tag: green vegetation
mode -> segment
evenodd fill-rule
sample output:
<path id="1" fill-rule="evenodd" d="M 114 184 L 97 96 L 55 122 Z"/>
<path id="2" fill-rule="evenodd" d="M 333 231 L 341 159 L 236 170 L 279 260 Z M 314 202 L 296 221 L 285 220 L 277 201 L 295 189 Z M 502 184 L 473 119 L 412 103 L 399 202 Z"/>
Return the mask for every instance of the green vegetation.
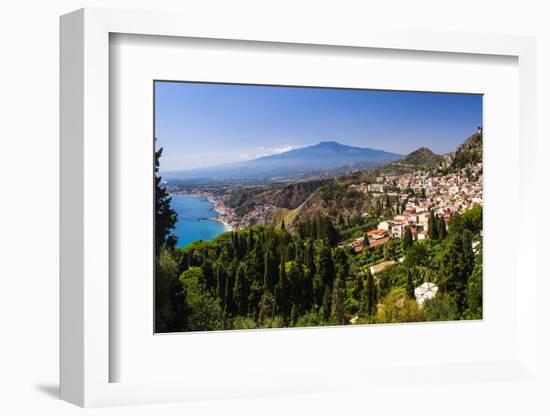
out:
<path id="1" fill-rule="evenodd" d="M 482 160 L 482 149 L 483 145 L 482 134 L 481 128 L 480 130 L 468 138 L 463 144 L 459 146 L 455 154 L 453 159 L 452 168 L 455 169 L 463 168 L 471 164 L 480 163 Z"/>
<path id="2" fill-rule="evenodd" d="M 360 178 L 370 183 L 384 168 L 378 168 L 367 173 L 362 172 L 331 179 L 280 185 L 268 189 L 259 187 L 234 192 L 229 203 L 238 210 L 246 211 L 259 202 L 284 207 L 286 213 L 268 225 L 260 225 L 225 233 L 212 241 L 196 241 L 183 249 L 176 248 L 172 230 L 178 218 L 170 206 L 170 197 L 162 186 L 160 177 L 156 177 L 155 280 L 155 332 L 194 331 L 382 323 L 433 321 L 482 318 L 482 206 L 476 206 L 460 215 L 442 217 L 431 212 L 428 221 L 428 239 L 417 241 L 412 228 L 405 228 L 403 238 L 392 238 L 383 244 L 369 247 L 367 232 L 377 227 L 378 222 L 403 212 L 404 206 L 397 196 L 386 193 L 377 197 L 351 189 L 349 185 Z M 420 305 L 415 295 L 415 289 L 427 282 L 437 285 L 437 294 Z M 464 160 L 473 160 L 479 140 L 474 137 L 469 145 L 460 151 Z M 424 150 L 410 158 L 410 163 L 440 163 Z M 361 236 L 367 243 L 357 251 L 343 243 Z M 406 169 L 405 165 L 395 162 L 390 169 Z M 156 153 L 155 172 L 158 172 L 158 160 L 162 153 L 161 149 Z M 416 198 L 426 197 L 423 189 L 416 193 Z"/>
<path id="3" fill-rule="evenodd" d="M 482 254 L 475 254 L 471 244 L 480 237 L 481 209 L 477 208 L 451 218 L 448 234 L 436 240 L 414 241 L 408 232 L 403 239 L 392 239 L 384 248 L 368 249 L 359 254 L 338 246 L 333 233 L 336 228 L 329 219 L 321 217 L 303 228 L 309 232 L 291 234 L 288 230 L 271 226 L 256 226 L 240 231 L 228 232 L 209 242 L 195 242 L 183 250 L 163 246 L 157 264 L 157 331 L 185 331 L 331 325 L 347 325 L 355 316 L 358 323 L 385 323 L 461 319 L 479 319 L 482 315 Z M 433 282 L 440 288 L 435 298 L 426 301 L 424 307 L 419 307 L 414 296 L 414 289 L 424 282 Z M 395 259 L 404 256 L 403 263 L 396 262 L 373 276 L 369 267 L 382 261 Z"/>

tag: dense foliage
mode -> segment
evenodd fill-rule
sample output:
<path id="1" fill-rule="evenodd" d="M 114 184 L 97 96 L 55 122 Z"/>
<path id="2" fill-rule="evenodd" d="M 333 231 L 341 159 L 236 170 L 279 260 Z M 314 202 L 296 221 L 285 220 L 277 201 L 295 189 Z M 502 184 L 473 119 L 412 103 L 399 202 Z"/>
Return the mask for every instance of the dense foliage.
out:
<path id="1" fill-rule="evenodd" d="M 282 228 L 259 226 L 223 234 L 213 241 L 205 242 L 198 241 L 182 250 L 165 247 L 160 253 L 157 272 L 157 302 L 160 306 L 157 315 L 157 328 L 162 331 L 185 331 L 349 324 L 353 317 L 357 323 L 382 323 L 433 320 L 474 319 L 482 317 L 482 273 L 481 246 L 473 247 L 481 229 L 481 207 L 451 218 L 448 232 L 436 239 L 415 241 L 408 231 L 403 239 L 393 239 L 383 247 L 367 248 L 359 254 L 338 245 L 338 233 L 330 218 L 320 217 L 303 226 L 303 231 L 293 234 Z M 414 288 L 427 281 L 434 282 L 440 287 L 437 296 L 420 308 L 414 297 Z M 373 276 L 369 267 L 382 261 L 403 259 Z"/>

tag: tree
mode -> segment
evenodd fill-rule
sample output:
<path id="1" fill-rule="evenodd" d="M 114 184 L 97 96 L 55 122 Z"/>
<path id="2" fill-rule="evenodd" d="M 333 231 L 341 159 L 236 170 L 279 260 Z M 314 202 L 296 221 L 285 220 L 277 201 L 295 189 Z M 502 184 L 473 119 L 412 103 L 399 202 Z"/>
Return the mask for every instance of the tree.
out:
<path id="1" fill-rule="evenodd" d="M 214 271 L 212 261 L 209 259 L 205 259 L 201 266 L 200 266 L 202 270 L 204 276 L 206 289 L 213 292 L 216 286 Z"/>
<path id="2" fill-rule="evenodd" d="M 236 309 L 233 294 L 234 296 L 234 288 L 235 276 L 237 268 L 239 263 L 236 257 L 231 264 L 227 273 L 227 277 L 225 286 L 224 305 L 224 313 L 230 316 L 234 313 Z"/>
<path id="3" fill-rule="evenodd" d="M 364 249 L 370 247 L 369 236 L 368 238 L 368 233 L 365 233 L 363 237 L 363 245 Z"/>
<path id="4" fill-rule="evenodd" d="M 255 243 L 253 229 L 251 228 L 248 229 L 247 243 L 247 247 L 249 251 L 253 250 L 254 249 L 254 245 Z"/>
<path id="5" fill-rule="evenodd" d="M 349 268 L 350 268 L 348 255 L 346 250 L 341 247 L 337 247 L 333 252 L 333 259 L 336 273 L 341 273 L 344 279 L 349 275 Z"/>
<path id="6" fill-rule="evenodd" d="M 201 268 L 197 267 L 192 267 L 180 275 L 180 280 L 186 290 L 187 296 L 187 305 L 189 309 L 188 324 L 188 330 L 194 331 L 219 330 L 224 328 L 224 323 L 223 314 L 219 302 L 207 291 L 204 283 L 205 281 Z"/>
<path id="7" fill-rule="evenodd" d="M 405 258 L 403 263 L 407 268 L 411 268 L 421 266 L 428 266 L 429 260 L 429 255 L 427 247 L 424 241 L 416 241 L 410 248 L 406 250 L 405 254 Z"/>
<path id="8" fill-rule="evenodd" d="M 430 211 L 430 216 L 428 222 L 428 235 L 430 239 L 434 240 L 438 240 L 439 236 L 437 226 L 437 221 L 433 210 Z"/>
<path id="9" fill-rule="evenodd" d="M 159 255 L 155 260 L 155 332 L 168 332 L 181 331 L 187 329 L 188 310 L 186 302 L 186 291 L 182 284 L 178 278 L 178 266 L 172 255 L 171 251 L 164 247 L 161 250 Z"/>
<path id="10" fill-rule="evenodd" d="M 323 236 L 327 241 L 330 247 L 334 247 L 337 244 L 339 239 L 338 232 L 334 226 L 330 217 L 326 216 L 323 219 Z"/>
<path id="11" fill-rule="evenodd" d="M 467 319 L 482 319 L 483 305 L 483 270 L 481 254 L 481 250 L 476 260 L 476 264 L 470 277 L 468 280 L 466 290 L 466 296 L 467 308 L 463 316 Z"/>
<path id="12" fill-rule="evenodd" d="M 407 284 L 406 288 L 408 297 L 412 299 L 415 299 L 415 291 L 413 282 L 412 273 L 410 269 L 408 269 L 407 272 Z"/>
<path id="13" fill-rule="evenodd" d="M 438 238 L 441 240 L 445 239 L 447 235 L 447 232 L 445 220 L 443 217 L 438 217 L 437 222 L 437 226 Z"/>
<path id="14" fill-rule="evenodd" d="M 463 252 L 465 269 L 465 273 L 468 277 L 472 272 L 474 267 L 475 257 L 472 246 L 473 240 L 473 235 L 471 231 L 465 228 L 462 235 L 463 241 L 462 246 L 463 244 Z"/>
<path id="15" fill-rule="evenodd" d="M 331 306 L 330 323 L 338 325 L 342 325 L 346 324 L 344 303 L 346 295 L 345 281 L 340 272 L 334 282 L 334 285 L 332 293 Z"/>
<path id="16" fill-rule="evenodd" d="M 449 238 L 449 242 L 442 257 L 441 264 L 441 271 L 444 278 L 441 282 L 441 288 L 445 293 L 449 293 L 453 298 L 456 303 L 458 311 L 461 315 L 465 308 L 465 291 L 468 278 L 467 264 L 464 257 L 463 236 L 460 234 L 451 234 Z"/>
<path id="17" fill-rule="evenodd" d="M 165 187 L 161 186 L 162 180 L 161 176 L 158 175 L 160 163 L 160 158 L 162 155 L 163 149 L 162 147 L 155 152 L 155 161 L 154 165 L 155 177 L 155 253 L 158 257 L 163 246 L 173 249 L 176 245 L 177 239 L 172 232 L 177 221 L 177 214 L 171 207 L 171 199 Z"/>
<path id="18" fill-rule="evenodd" d="M 249 286 L 250 284 L 246 272 L 245 267 L 243 263 L 241 263 L 238 268 L 235 278 L 235 282 L 233 290 L 233 299 L 235 303 L 237 314 L 242 315 L 246 315 L 248 308 Z"/>
<path id="19" fill-rule="evenodd" d="M 343 216 L 341 212 L 338 217 L 338 225 L 341 227 L 345 226 L 345 221 Z"/>
<path id="20" fill-rule="evenodd" d="M 315 301 L 318 305 L 321 304 L 323 297 L 325 288 L 327 287 L 332 288 L 335 274 L 335 267 L 333 262 L 332 253 L 329 247 L 321 241 L 317 251 L 316 266 L 316 273 L 313 282 L 313 286 Z"/>
<path id="21" fill-rule="evenodd" d="M 397 255 L 397 247 L 399 244 L 399 240 L 397 239 L 393 239 L 388 242 L 388 243 L 384 244 L 383 251 L 383 255 L 385 260 L 395 260 L 395 259 Z"/>
<path id="22" fill-rule="evenodd" d="M 371 316 L 376 313 L 378 299 L 377 298 L 377 291 L 374 279 L 372 274 L 369 269 L 367 272 L 366 285 L 366 296 L 365 294 L 366 307 L 365 308 L 367 315 Z"/>
<path id="23" fill-rule="evenodd" d="M 474 207 L 464 212 L 461 216 L 463 223 L 465 228 L 469 229 L 474 234 L 478 233 L 482 230 L 483 210 L 480 205 L 475 205 Z"/>
<path id="24" fill-rule="evenodd" d="M 263 326 L 267 326 L 268 322 L 274 317 L 275 313 L 275 300 L 273 296 L 270 291 L 264 291 L 260 300 L 258 307 L 258 324 L 263 327 Z"/>
<path id="25" fill-rule="evenodd" d="M 289 284 L 286 272 L 286 260 L 284 256 L 281 258 L 281 262 L 279 266 L 279 279 L 277 284 L 275 288 L 275 296 L 276 306 L 278 310 L 283 316 L 284 318 L 288 318 L 290 312 L 289 295 Z"/>
<path id="26" fill-rule="evenodd" d="M 363 278 L 362 274 L 358 273 L 357 273 L 354 280 L 353 287 L 351 292 L 352 298 L 356 300 L 358 303 L 362 303 L 364 294 L 364 287 Z"/>
<path id="27" fill-rule="evenodd" d="M 402 289 L 397 289 L 389 293 L 382 301 L 378 312 L 374 318 L 374 321 L 378 323 L 388 323 L 411 322 L 421 322 L 425 320 L 425 316 L 423 310 L 418 305 L 416 301 L 409 298 L 407 296 Z"/>
<path id="28" fill-rule="evenodd" d="M 278 267 L 279 265 L 275 254 L 272 246 L 269 242 L 265 251 L 264 268 L 264 276 L 263 281 L 265 290 L 268 290 L 273 293 L 274 287 L 276 282 L 278 278 Z"/>
<path id="29" fill-rule="evenodd" d="M 295 304 L 293 304 L 292 307 L 290 315 L 289 325 L 293 327 L 296 323 L 298 316 L 298 312 L 297 308 Z"/>
<path id="30" fill-rule="evenodd" d="M 428 321 L 447 321 L 459 319 L 460 315 L 459 316 L 457 305 L 453 297 L 446 293 L 438 293 L 434 298 L 425 300 L 423 304 L 423 308 Z"/>
<path id="31" fill-rule="evenodd" d="M 327 286 L 324 291 L 324 292 L 321 309 L 320 310 L 321 319 L 325 322 L 328 322 L 330 317 L 331 309 L 331 292 Z"/>
<path id="32" fill-rule="evenodd" d="M 413 244 L 414 242 L 412 234 L 410 227 L 406 227 L 402 243 L 402 249 L 405 250 L 409 249 Z"/>
<path id="33" fill-rule="evenodd" d="M 224 270 L 225 266 L 222 263 L 218 262 L 215 267 L 216 287 L 216 295 L 224 306 L 224 301 L 226 286 L 226 275 Z"/>

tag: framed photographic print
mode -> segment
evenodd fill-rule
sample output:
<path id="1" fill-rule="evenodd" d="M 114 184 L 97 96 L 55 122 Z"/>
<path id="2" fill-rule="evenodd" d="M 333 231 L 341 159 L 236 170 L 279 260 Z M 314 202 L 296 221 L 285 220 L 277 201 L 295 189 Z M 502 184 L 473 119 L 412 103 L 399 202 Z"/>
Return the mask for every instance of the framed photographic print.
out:
<path id="1" fill-rule="evenodd" d="M 61 397 L 82 407 L 339 391 L 367 391 L 373 404 L 390 389 L 410 398 L 437 382 L 442 387 L 438 401 L 451 398 L 457 382 L 496 398 L 503 380 L 512 392 L 540 388 L 536 358 L 536 269 L 526 241 L 535 241 L 535 228 L 529 225 L 528 204 L 533 192 L 529 178 L 534 168 L 534 41 L 530 38 L 473 34 L 328 30 L 313 24 L 310 31 L 244 20 L 239 30 L 221 19 L 204 26 L 190 16 L 88 9 L 61 17 Z M 523 235 L 511 251 L 508 225 L 512 212 Z"/>
<path id="2" fill-rule="evenodd" d="M 482 319 L 482 256 L 483 162 L 482 95 L 305 87 L 154 81 L 156 154 L 155 207 L 155 332 L 200 331 Z"/>

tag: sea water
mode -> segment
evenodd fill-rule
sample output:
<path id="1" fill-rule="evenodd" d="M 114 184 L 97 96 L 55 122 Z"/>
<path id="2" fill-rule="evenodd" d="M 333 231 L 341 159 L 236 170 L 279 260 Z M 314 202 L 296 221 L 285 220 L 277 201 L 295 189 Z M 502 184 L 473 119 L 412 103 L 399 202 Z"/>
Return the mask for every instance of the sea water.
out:
<path id="1" fill-rule="evenodd" d="M 177 246 L 183 248 L 194 241 L 199 240 L 211 240 L 227 230 L 223 223 L 216 220 L 217 214 L 214 208 L 214 204 L 205 197 L 190 195 L 172 195 L 172 196 L 171 207 L 178 213 L 178 220 L 173 231 L 177 238 Z"/>

